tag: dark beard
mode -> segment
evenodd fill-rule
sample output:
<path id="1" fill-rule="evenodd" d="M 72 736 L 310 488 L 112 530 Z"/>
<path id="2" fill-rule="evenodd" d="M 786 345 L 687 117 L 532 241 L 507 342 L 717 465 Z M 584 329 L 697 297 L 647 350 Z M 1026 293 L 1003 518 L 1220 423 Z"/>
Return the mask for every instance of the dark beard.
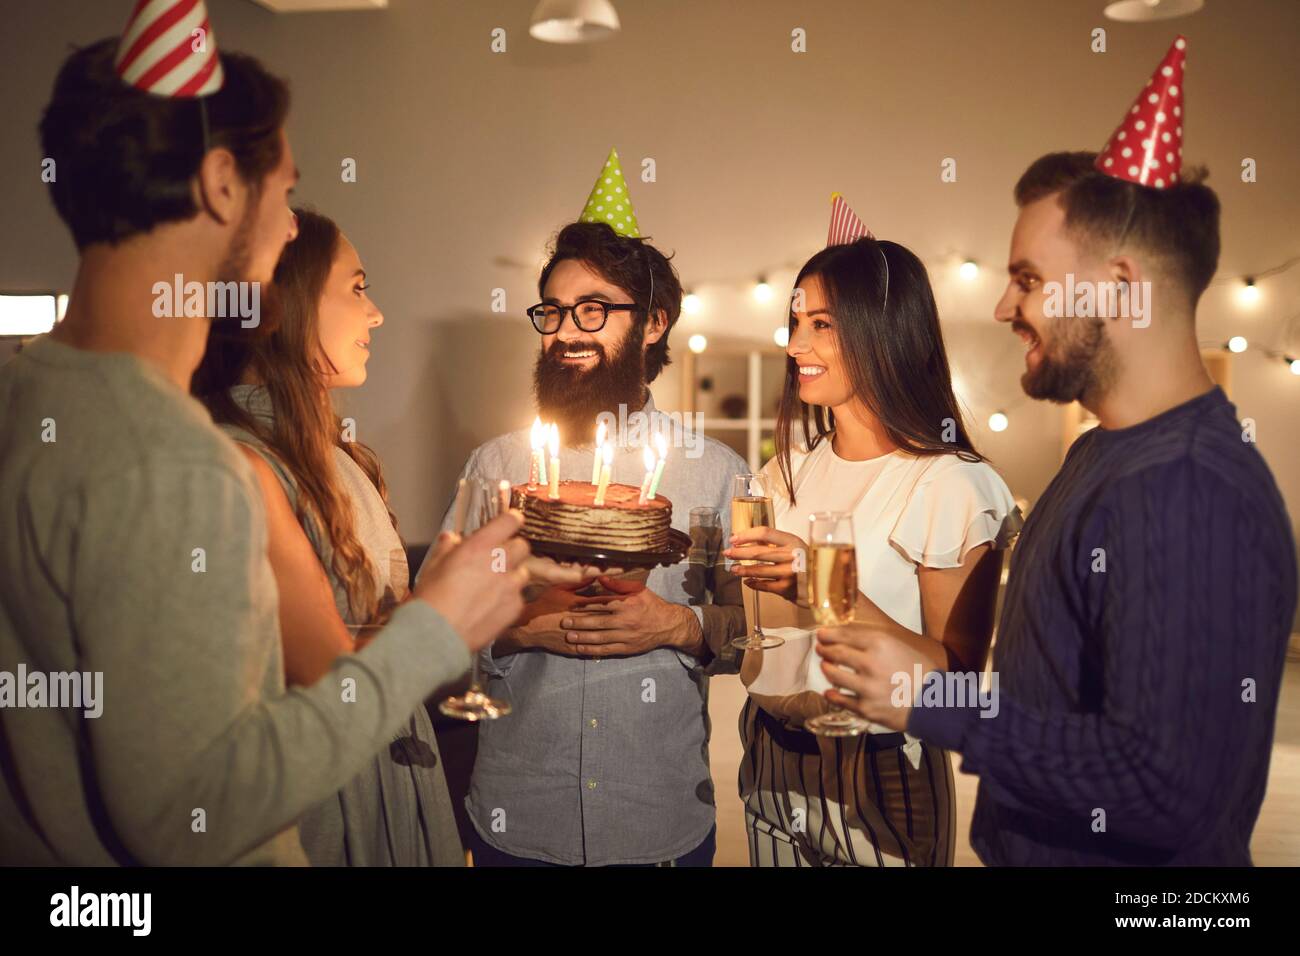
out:
<path id="1" fill-rule="evenodd" d="M 1113 379 L 1114 357 L 1101 319 L 1060 317 L 1053 320 L 1050 341 L 1043 341 L 1043 351 L 1036 369 L 1024 373 L 1021 380 L 1022 388 L 1029 397 L 1063 404 L 1078 400 L 1088 400 L 1100 395 Z"/>
<path id="2" fill-rule="evenodd" d="M 221 262 L 217 270 L 216 282 L 241 282 L 250 280 L 249 273 L 251 262 L 251 242 L 256 214 L 257 203 L 254 196 L 249 203 Z"/>
<path id="3" fill-rule="evenodd" d="M 601 344 L 583 342 L 582 347 L 597 351 L 598 364 L 588 372 L 563 365 L 559 357 L 565 349 L 565 344 L 556 339 L 549 348 L 539 354 L 534 370 L 534 391 L 541 419 L 558 423 L 562 441 L 567 445 L 578 445 L 593 440 L 599 414 L 606 411 L 617 417 L 620 405 L 626 405 L 629 413 L 643 407 L 646 392 L 642 328 L 638 323 L 632 327 L 611 359 Z"/>

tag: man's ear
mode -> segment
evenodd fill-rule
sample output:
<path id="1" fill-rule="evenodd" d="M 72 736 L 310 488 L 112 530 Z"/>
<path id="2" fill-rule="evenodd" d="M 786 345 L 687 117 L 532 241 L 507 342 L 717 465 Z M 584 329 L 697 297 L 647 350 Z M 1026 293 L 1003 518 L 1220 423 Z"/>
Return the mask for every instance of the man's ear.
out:
<path id="1" fill-rule="evenodd" d="M 1113 281 L 1120 284 L 1134 284 L 1142 281 L 1143 275 L 1140 263 L 1132 257 L 1127 255 L 1121 255 L 1110 259 L 1107 263 L 1107 269 Z"/>
<path id="2" fill-rule="evenodd" d="M 1106 268 L 1110 281 L 1116 284 L 1122 296 L 1116 300 L 1116 305 L 1129 301 L 1129 296 L 1133 294 L 1134 287 L 1139 286 L 1143 279 L 1142 269 L 1138 260 L 1128 255 L 1119 255 L 1107 261 Z M 1115 319 L 1126 317 L 1126 310 L 1120 305 L 1116 315 L 1101 317 Z M 1101 307 L 1102 297 L 1098 294 L 1098 308 Z"/>
<path id="3" fill-rule="evenodd" d="M 666 312 L 661 309 L 649 314 L 643 338 L 643 344 L 647 347 L 658 342 L 667 333 L 668 323 Z"/>
<path id="4" fill-rule="evenodd" d="M 215 148 L 207 152 L 201 163 L 194 186 L 194 198 L 200 209 L 210 215 L 222 225 L 227 225 L 236 221 L 250 193 L 240 174 L 233 154 L 226 148 Z"/>

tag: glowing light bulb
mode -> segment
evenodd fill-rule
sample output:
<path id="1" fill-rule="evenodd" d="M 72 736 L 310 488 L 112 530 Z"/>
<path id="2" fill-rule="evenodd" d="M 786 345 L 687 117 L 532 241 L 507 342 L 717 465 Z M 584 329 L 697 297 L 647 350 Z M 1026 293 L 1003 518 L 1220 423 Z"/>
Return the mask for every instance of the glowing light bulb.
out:
<path id="1" fill-rule="evenodd" d="M 761 303 L 767 303 L 772 299 L 773 295 L 772 289 L 765 278 L 760 277 L 753 290 L 754 299 Z"/>
<path id="2" fill-rule="evenodd" d="M 1289 369 L 1293 375 L 1300 376 L 1300 359 L 1291 359 L 1289 362 Z"/>
<path id="3" fill-rule="evenodd" d="M 959 273 L 962 279 L 968 281 L 972 281 L 978 276 L 979 268 L 977 264 L 972 260 L 966 260 L 961 265 L 959 269 Z"/>
<path id="4" fill-rule="evenodd" d="M 1242 304 L 1249 306 L 1255 305 L 1261 297 L 1261 293 L 1253 278 L 1247 277 L 1239 293 L 1239 298 Z"/>
<path id="5" fill-rule="evenodd" d="M 988 427 L 995 432 L 1001 432 L 1006 430 L 1009 424 L 1009 420 L 1005 413 L 998 411 L 989 416 Z"/>
<path id="6" fill-rule="evenodd" d="M 682 307 L 684 312 L 691 315 L 698 314 L 702 309 L 702 303 L 698 295 L 692 292 L 685 295 L 682 301 Z"/>
<path id="7" fill-rule="evenodd" d="M 698 354 L 703 352 L 707 346 L 707 340 L 705 336 L 701 334 L 693 334 L 688 340 L 688 348 L 694 353 Z"/>
<path id="8" fill-rule="evenodd" d="M 1247 349 L 1248 343 L 1245 337 L 1241 336 L 1233 336 L 1228 342 L 1228 346 L 1229 350 L 1235 353 L 1242 353 Z"/>
<path id="9" fill-rule="evenodd" d="M 776 345 L 782 348 L 787 348 L 789 341 L 789 330 L 787 326 L 780 326 L 774 330 L 773 338 Z"/>

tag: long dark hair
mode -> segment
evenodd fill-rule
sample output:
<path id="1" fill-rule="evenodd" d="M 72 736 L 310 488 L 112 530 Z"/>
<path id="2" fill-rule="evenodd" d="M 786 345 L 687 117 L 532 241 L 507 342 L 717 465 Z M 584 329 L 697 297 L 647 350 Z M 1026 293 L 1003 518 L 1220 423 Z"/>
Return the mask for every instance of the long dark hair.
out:
<path id="1" fill-rule="evenodd" d="M 911 251 L 896 243 L 863 238 L 852 243 L 828 247 L 812 257 L 799 272 L 795 285 L 814 275 L 820 279 L 834 323 L 841 360 L 856 397 L 880 421 L 888 436 L 899 448 L 916 455 L 957 454 L 967 461 L 983 461 L 967 434 L 951 384 L 951 375 L 931 287 L 925 267 Z M 787 373 L 778 413 L 775 436 L 778 464 L 792 503 L 795 499 L 791 459 L 793 425 L 801 421 L 809 452 L 834 431 L 834 414 L 828 407 L 808 405 L 799 399 L 797 361 L 787 356 Z M 953 440 L 944 442 L 943 433 L 950 428 Z M 793 313 L 788 321 L 793 335 Z"/>
<path id="2" fill-rule="evenodd" d="M 284 248 L 265 302 L 263 321 L 256 331 L 241 328 L 238 322 L 213 321 L 206 353 L 191 382 L 191 392 L 207 406 L 215 422 L 237 426 L 257 436 L 280 458 L 298 485 L 297 506 L 300 520 L 314 521 L 332 543 L 332 572 L 343 584 L 353 616 L 360 624 L 376 620 L 379 598 L 376 575 L 356 534 L 353 507 L 339 479 L 333 456 L 334 448 L 341 449 L 359 465 L 387 503 L 387 491 L 376 455 L 359 442 L 343 441 L 342 423 L 331 402 L 320 362 L 329 362 L 320 345 L 317 322 L 319 301 L 340 244 L 341 233 L 334 221 L 307 209 L 297 208 L 298 236 Z M 275 414 L 270 428 L 247 413 L 229 393 L 250 370 L 266 388 Z"/>

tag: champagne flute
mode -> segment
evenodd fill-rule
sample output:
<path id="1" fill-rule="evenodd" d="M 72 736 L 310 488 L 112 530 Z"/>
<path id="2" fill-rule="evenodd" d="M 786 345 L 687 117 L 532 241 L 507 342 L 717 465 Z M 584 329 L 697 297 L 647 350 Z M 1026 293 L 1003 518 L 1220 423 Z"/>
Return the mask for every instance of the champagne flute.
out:
<path id="1" fill-rule="evenodd" d="M 842 625 L 853 621 L 858 590 L 856 556 L 851 513 L 842 512 L 820 512 L 810 515 L 808 586 L 810 608 L 818 624 L 824 626 Z M 869 723 L 843 708 L 835 707 L 828 712 L 809 719 L 805 725 L 808 730 L 821 736 L 834 737 L 856 736 L 869 730 Z"/>
<path id="2" fill-rule="evenodd" d="M 465 517 L 471 532 L 494 518 L 509 506 L 508 483 L 476 479 L 468 481 L 460 488 L 455 508 L 458 526 L 463 513 Z M 511 703 L 489 697 L 482 686 L 480 655 L 488 650 L 472 654 L 471 683 L 466 692 L 459 696 L 448 698 L 439 703 L 439 711 L 446 716 L 468 721 L 492 720 L 511 714 Z M 460 535 L 467 529 L 457 526 L 453 529 Z M 460 499 L 461 495 L 468 496 L 464 505 Z M 505 493 L 500 488 L 504 485 Z"/>
<path id="3" fill-rule="evenodd" d="M 772 527 L 774 523 L 774 511 L 765 476 L 758 474 L 747 473 L 734 476 L 731 512 L 731 531 L 732 535 L 761 526 Z M 761 628 L 760 612 L 761 592 L 741 586 L 747 610 L 752 596 L 753 616 L 753 632 L 746 636 L 734 639 L 730 645 L 743 650 L 758 650 L 779 647 L 785 643 L 783 638 L 764 635 Z M 740 565 L 745 566 L 764 563 L 751 559 L 737 561 Z"/>

